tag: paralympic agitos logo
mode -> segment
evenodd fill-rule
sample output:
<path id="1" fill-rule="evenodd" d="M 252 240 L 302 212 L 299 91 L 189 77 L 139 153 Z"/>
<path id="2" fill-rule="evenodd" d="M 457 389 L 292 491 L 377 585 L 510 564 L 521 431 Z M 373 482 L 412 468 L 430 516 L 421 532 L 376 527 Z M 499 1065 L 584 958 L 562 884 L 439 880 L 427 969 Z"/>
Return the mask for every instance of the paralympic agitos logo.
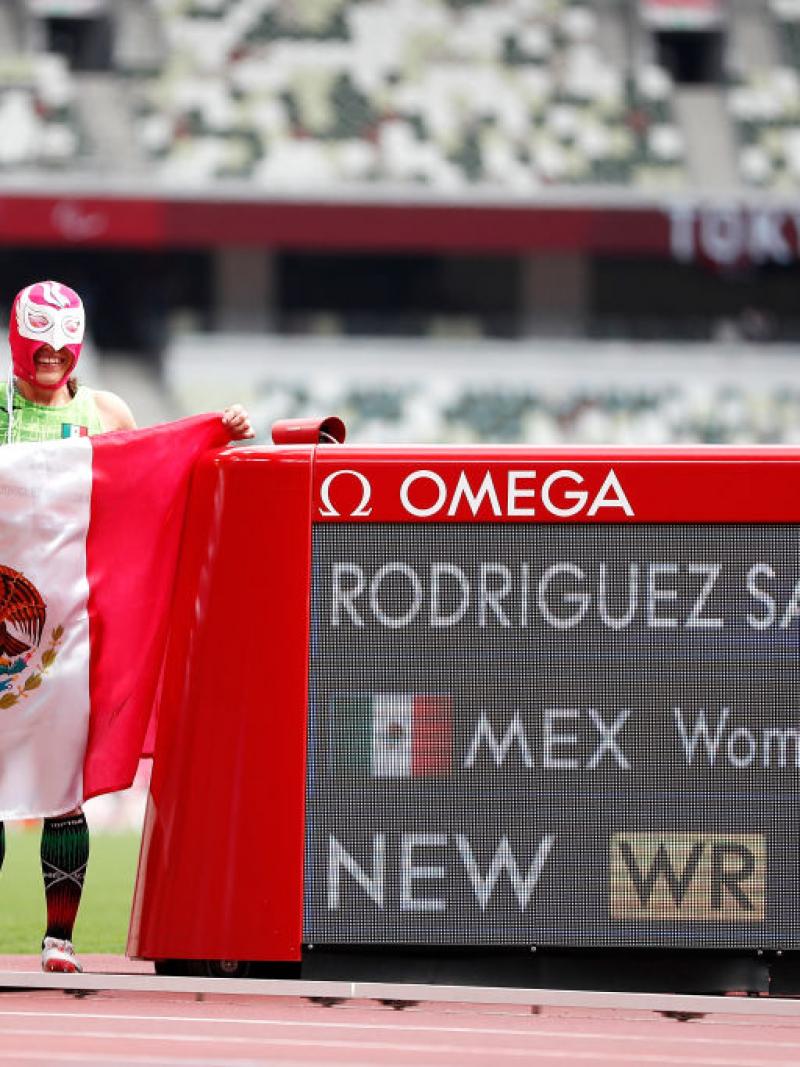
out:
<path id="1" fill-rule="evenodd" d="M 542 476 L 534 469 L 485 470 L 448 468 L 442 471 L 419 469 L 406 474 L 394 485 L 382 477 L 380 481 L 381 497 L 380 501 L 371 479 L 360 470 L 342 468 L 329 473 L 320 484 L 318 514 L 323 518 L 380 518 L 374 511 L 400 511 L 414 518 L 534 518 L 541 514 L 565 519 L 578 516 L 595 517 L 602 509 L 614 509 L 631 519 L 635 512 L 613 467 L 606 471 L 598 488 L 587 487 L 585 475 L 570 468 L 557 469 Z"/>

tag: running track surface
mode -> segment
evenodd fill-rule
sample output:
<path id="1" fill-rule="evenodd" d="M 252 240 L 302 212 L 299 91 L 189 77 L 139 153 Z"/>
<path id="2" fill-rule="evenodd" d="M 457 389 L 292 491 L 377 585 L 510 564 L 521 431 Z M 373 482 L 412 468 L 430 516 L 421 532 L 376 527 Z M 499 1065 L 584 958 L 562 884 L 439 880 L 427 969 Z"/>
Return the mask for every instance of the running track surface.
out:
<path id="1" fill-rule="evenodd" d="M 759 1067 L 800 1064 L 800 1019 L 738 1015 L 706 1016 L 683 1022 L 654 1013 L 545 1008 L 536 1015 L 527 1007 L 423 1003 L 400 1011 L 376 1002 L 347 1001 L 329 1007 L 297 998 L 211 995 L 200 1000 L 190 994 L 100 992 L 79 997 L 59 991 L 0 992 L 0 1067 L 18 1063 L 22 1067 L 73 1065 L 120 1067 L 250 1067 L 261 1065 L 307 1067 L 329 1064 L 392 1067 L 464 1067 L 533 1065 L 537 1067 L 605 1067 L 695 1065 L 699 1067 Z"/>

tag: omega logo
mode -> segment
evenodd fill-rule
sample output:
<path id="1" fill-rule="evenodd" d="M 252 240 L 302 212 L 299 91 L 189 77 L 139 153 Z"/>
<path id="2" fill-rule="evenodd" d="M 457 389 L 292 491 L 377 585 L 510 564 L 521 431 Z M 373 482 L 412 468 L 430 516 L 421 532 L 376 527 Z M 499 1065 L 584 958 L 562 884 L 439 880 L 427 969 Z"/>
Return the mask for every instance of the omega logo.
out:
<path id="1" fill-rule="evenodd" d="M 338 517 L 341 513 L 331 504 L 331 487 L 336 479 L 346 475 L 356 479 L 361 485 L 361 498 L 356 508 L 349 513 L 351 517 L 366 517 L 371 514 L 372 508 L 367 506 L 371 500 L 372 487 L 367 478 L 360 472 L 348 469 L 335 471 L 327 476 L 320 487 L 320 496 L 325 507 L 319 507 L 319 514 L 323 517 Z"/>
<path id="2" fill-rule="evenodd" d="M 598 475 L 591 476 L 588 488 L 583 473 L 567 468 L 554 470 L 540 478 L 536 469 L 473 470 L 466 468 L 442 473 L 428 469 L 417 469 L 407 474 L 399 486 L 399 506 L 405 514 L 424 519 L 445 515 L 449 518 L 476 519 L 490 515 L 496 518 L 534 518 L 543 512 L 561 519 L 583 515 L 594 518 L 602 508 L 618 510 L 630 518 L 634 517 L 634 511 L 614 469 L 608 468 L 598 489 L 590 487 Z M 356 503 L 352 485 L 339 500 L 346 500 L 344 515 L 365 518 L 371 515 L 372 484 L 362 472 L 351 469 L 332 471 L 321 483 L 319 515 L 326 518 L 340 517 L 343 513 L 331 501 L 333 484 L 340 476 L 355 479 L 360 488 L 360 500 Z"/>

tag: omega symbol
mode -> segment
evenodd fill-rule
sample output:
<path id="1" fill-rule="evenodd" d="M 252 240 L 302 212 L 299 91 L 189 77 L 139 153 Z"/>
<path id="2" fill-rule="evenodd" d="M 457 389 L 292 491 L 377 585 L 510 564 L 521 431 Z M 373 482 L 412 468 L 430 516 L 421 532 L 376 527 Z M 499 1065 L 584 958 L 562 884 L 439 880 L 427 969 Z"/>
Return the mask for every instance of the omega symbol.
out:
<path id="1" fill-rule="evenodd" d="M 371 484 L 363 474 L 354 470 L 345 469 L 334 471 L 325 478 L 320 488 L 320 496 L 324 506 L 319 508 L 319 514 L 323 517 L 338 517 L 341 513 L 332 505 L 330 495 L 332 484 L 339 476 L 348 475 L 355 478 L 361 484 L 361 498 L 356 508 L 349 513 L 351 517 L 365 517 L 371 514 L 372 508 L 366 506 L 370 503 L 372 489 Z"/>

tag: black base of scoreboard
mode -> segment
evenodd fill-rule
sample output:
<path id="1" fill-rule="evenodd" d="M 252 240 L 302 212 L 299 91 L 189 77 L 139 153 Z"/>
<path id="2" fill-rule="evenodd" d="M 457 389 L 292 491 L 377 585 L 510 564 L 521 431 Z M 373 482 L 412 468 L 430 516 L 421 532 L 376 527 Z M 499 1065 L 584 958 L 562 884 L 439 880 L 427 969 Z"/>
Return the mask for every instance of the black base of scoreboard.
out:
<path id="1" fill-rule="evenodd" d="M 790 951 L 609 949 L 518 949 L 418 947 L 332 946 L 305 946 L 301 963 L 282 963 L 259 961 L 167 959 L 155 961 L 156 974 L 177 975 L 410 983 L 631 992 L 800 996 L 800 951 Z"/>
<path id="2" fill-rule="evenodd" d="M 472 985 L 505 987 L 699 994 L 745 993 L 754 995 L 779 992 L 775 982 L 778 975 L 781 995 L 800 993 L 800 960 L 793 954 L 782 956 L 740 951 L 662 950 L 633 949 L 619 950 L 482 949 L 378 948 L 371 946 L 316 946 L 303 950 L 302 979 Z"/>

